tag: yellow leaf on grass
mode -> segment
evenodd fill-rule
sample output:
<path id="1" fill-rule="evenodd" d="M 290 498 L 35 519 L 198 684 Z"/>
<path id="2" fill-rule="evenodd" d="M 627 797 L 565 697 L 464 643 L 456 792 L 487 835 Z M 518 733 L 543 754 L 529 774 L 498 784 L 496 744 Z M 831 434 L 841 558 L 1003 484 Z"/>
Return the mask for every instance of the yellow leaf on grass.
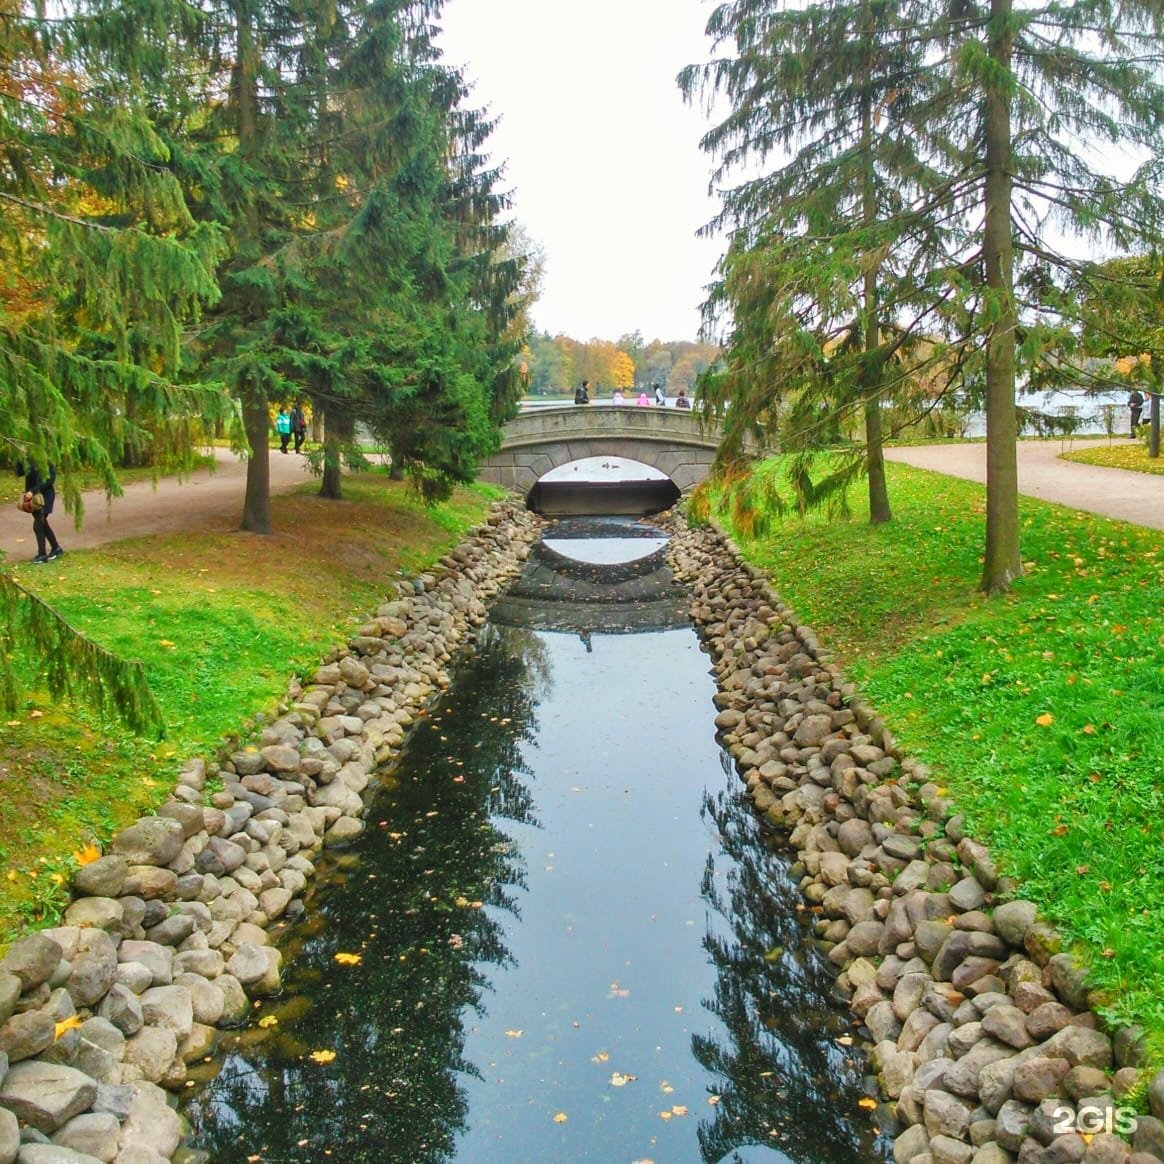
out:
<path id="1" fill-rule="evenodd" d="M 326 1064 L 332 1062 L 336 1057 L 336 1052 L 332 1050 L 322 1049 L 310 1053 L 309 1058 L 314 1062 L 321 1064 Z"/>
<path id="2" fill-rule="evenodd" d="M 79 866 L 83 866 L 93 862 L 100 858 L 101 854 L 100 848 L 93 843 L 89 843 L 79 850 L 73 852 L 72 856 Z"/>
<path id="3" fill-rule="evenodd" d="M 362 961 L 362 956 L 358 954 L 352 953 L 339 952 L 334 955 L 334 959 L 338 964 L 348 966 L 359 965 Z"/>
<path id="4" fill-rule="evenodd" d="M 160 640 L 158 645 L 164 648 L 173 648 L 176 646 L 175 642 L 171 641 L 167 639 Z"/>
<path id="5" fill-rule="evenodd" d="M 560 1124 L 566 1122 L 568 1118 L 567 1114 L 563 1112 L 558 1112 L 553 1117 L 553 1122 Z"/>
<path id="6" fill-rule="evenodd" d="M 1050 726 L 1054 721 L 1053 715 L 1049 713 L 1043 713 L 1036 718 L 1035 722 L 1040 726 Z"/>
<path id="7" fill-rule="evenodd" d="M 84 1020 L 78 1015 L 74 1014 L 54 1025 L 54 1041 L 60 1039 L 67 1031 L 79 1028 L 82 1024 Z"/>
<path id="8" fill-rule="evenodd" d="M 257 1025 L 263 1029 L 268 1029 L 278 1025 L 278 1018 L 274 1015 L 266 1015 L 259 1020 Z"/>

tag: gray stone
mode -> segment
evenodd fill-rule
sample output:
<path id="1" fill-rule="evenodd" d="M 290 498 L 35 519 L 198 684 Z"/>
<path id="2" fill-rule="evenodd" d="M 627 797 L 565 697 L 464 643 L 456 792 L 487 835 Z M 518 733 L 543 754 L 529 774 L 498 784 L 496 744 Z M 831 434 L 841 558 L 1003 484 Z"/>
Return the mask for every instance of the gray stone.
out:
<path id="1" fill-rule="evenodd" d="M 64 912 L 64 921 L 70 926 L 99 928 L 105 930 L 116 930 L 124 920 L 124 906 L 116 898 L 105 896 L 86 896 L 75 899 Z"/>
<path id="2" fill-rule="evenodd" d="M 62 956 L 62 951 L 57 943 L 39 933 L 34 933 L 15 942 L 0 961 L 0 970 L 19 979 L 22 993 L 28 993 L 49 980 L 57 968 Z"/>
<path id="3" fill-rule="evenodd" d="M 1036 1104 L 1049 1097 L 1057 1094 L 1070 1067 L 1066 1059 L 1038 1056 L 1026 1060 L 1017 1066 L 1014 1073 L 1013 1087 L 1014 1097 L 1023 1101 Z"/>
<path id="4" fill-rule="evenodd" d="M 1006 1044 L 1020 1050 L 1030 1046 L 1033 1040 L 1028 1032 L 1025 1015 L 1017 1007 L 1005 1004 L 994 1006 L 985 1012 L 982 1019 L 982 1028 L 985 1033 Z"/>
<path id="5" fill-rule="evenodd" d="M 984 1108 L 992 1116 L 996 1116 L 1003 1104 L 1012 1097 L 1014 1079 L 1019 1063 L 1017 1056 L 997 1060 L 984 1066 L 980 1071 L 978 1081 L 979 1097 Z"/>
<path id="6" fill-rule="evenodd" d="M 173 1031 L 166 1028 L 146 1026 L 126 1041 L 125 1063 L 137 1067 L 145 1081 L 156 1083 L 166 1075 L 174 1061 L 177 1053 L 177 1039 Z"/>
<path id="7" fill-rule="evenodd" d="M 15 1114 L 5 1108 L 0 1107 L 0 1164 L 11 1164 L 15 1160 L 20 1147 L 20 1131 L 19 1122 Z"/>
<path id="8" fill-rule="evenodd" d="M 226 1028 L 234 1027 L 245 1022 L 251 1012 L 251 1004 L 241 984 L 232 974 L 224 973 L 210 983 L 223 997 L 223 1005 L 219 1025 Z"/>
<path id="9" fill-rule="evenodd" d="M 70 1067 L 30 1060 L 12 1065 L 0 1085 L 0 1104 L 14 1112 L 17 1117 L 42 1132 L 50 1135 L 70 1119 L 89 1108 L 97 1094 L 97 1083 L 85 1074 Z"/>
<path id="10" fill-rule="evenodd" d="M 173 951 L 152 941 L 125 940 L 120 946 L 118 954 L 120 963 L 136 962 L 146 966 L 150 971 L 152 978 L 152 986 L 167 985 L 172 982 L 173 970 Z"/>
<path id="11" fill-rule="evenodd" d="M 984 905 L 986 898 L 985 890 L 974 877 L 967 876 L 958 881 L 949 891 L 949 897 L 951 905 L 960 912 L 979 910 Z"/>
<path id="12" fill-rule="evenodd" d="M 140 1030 L 144 1023 L 143 1011 L 138 997 L 127 987 L 120 983 L 115 983 L 101 1002 L 98 1013 L 126 1036 L 132 1036 Z"/>
<path id="13" fill-rule="evenodd" d="M 893 1144 L 894 1160 L 895 1164 L 909 1164 L 928 1150 L 929 1142 L 929 1137 L 923 1125 L 919 1124 L 906 1129 L 897 1136 Z"/>
<path id="14" fill-rule="evenodd" d="M 1068 953 L 1060 953 L 1051 957 L 1048 964 L 1052 986 L 1056 992 L 1066 1003 L 1078 1009 L 1086 1009 L 1088 990 L 1086 983 L 1086 968 L 1076 963 L 1072 955 Z"/>
<path id="15" fill-rule="evenodd" d="M 165 1159 L 172 1157 L 181 1138 L 181 1123 L 177 1114 L 167 1104 L 164 1092 L 157 1088 L 144 1083 L 136 1083 L 134 1087 L 134 1096 L 122 1132 L 122 1150 L 146 1147 L 152 1148 Z"/>
<path id="16" fill-rule="evenodd" d="M 11 1064 L 29 1059 L 51 1046 L 54 1040 L 55 1022 L 52 1016 L 43 1011 L 29 1011 L 13 1015 L 0 1029 L 0 1052 L 4 1053 Z"/>
<path id="17" fill-rule="evenodd" d="M 1014 1049 L 988 1038 L 983 1038 L 945 1072 L 944 1086 L 955 1094 L 968 1098 L 977 1098 L 979 1093 L 979 1074 L 986 1065 L 1015 1055 Z"/>
<path id="18" fill-rule="evenodd" d="M 949 1136 L 935 1136 L 930 1143 L 930 1153 L 932 1164 L 970 1164 L 975 1151 L 969 1144 Z"/>
<path id="19" fill-rule="evenodd" d="M 1104 1132 L 1095 1136 L 1087 1147 L 1082 1159 L 1085 1164 L 1126 1164 L 1129 1159 L 1129 1149 L 1127 1144 L 1116 1135 Z"/>
<path id="20" fill-rule="evenodd" d="M 932 1137 L 943 1135 L 961 1139 L 968 1128 L 972 1105 L 940 1089 L 929 1089 L 924 1094 L 924 1120 L 927 1132 Z"/>
<path id="21" fill-rule="evenodd" d="M 98 1003 L 115 983 L 118 965 L 116 952 L 111 943 L 103 948 L 92 949 L 83 953 L 74 961 L 66 985 L 77 1006 L 90 1007 Z"/>
<path id="22" fill-rule="evenodd" d="M 996 1142 L 1009 1151 L 1018 1152 L 1029 1129 L 1032 1110 L 1030 1106 L 1013 1099 L 1003 1104 L 996 1116 Z"/>
<path id="23" fill-rule="evenodd" d="M 145 1022 L 150 1025 L 164 1027 L 172 1031 L 180 1042 L 189 1035 L 194 1020 L 190 992 L 183 986 L 170 985 L 150 988 L 142 995 L 140 1001 Z"/>
<path id="24" fill-rule="evenodd" d="M 180 946 L 197 928 L 196 919 L 188 914 L 174 913 L 147 931 L 146 935 L 147 939 L 164 946 L 175 947 Z"/>
<path id="25" fill-rule="evenodd" d="M 1069 1025 L 1073 1013 L 1059 1001 L 1042 1002 L 1027 1015 L 1026 1024 L 1028 1032 L 1034 1040 L 1041 1041 Z"/>
<path id="26" fill-rule="evenodd" d="M 1149 1084 L 1147 1095 L 1150 1114 L 1158 1118 L 1164 1118 L 1164 1069 L 1154 1074 Z"/>
<path id="27" fill-rule="evenodd" d="M 68 1148 L 48 1143 L 34 1143 L 30 1142 L 23 1145 L 17 1158 L 17 1164 L 102 1164 L 101 1159 L 85 1153 L 80 1153 Z"/>
<path id="28" fill-rule="evenodd" d="M 111 846 L 112 853 L 122 855 L 130 866 L 166 866 L 176 858 L 181 851 L 185 836 L 181 823 L 168 818 L 155 816 L 142 818 L 114 837 Z"/>
<path id="29" fill-rule="evenodd" d="M 971 1164 L 1013 1164 L 1013 1157 L 995 1141 L 982 1144 L 972 1157 Z"/>
<path id="30" fill-rule="evenodd" d="M 54 1144 L 98 1159 L 108 1164 L 116 1158 L 120 1128 L 119 1121 L 112 1114 L 91 1112 L 76 1116 L 56 1132 L 52 1138 Z"/>
<path id="31" fill-rule="evenodd" d="M 127 874 L 129 863 L 124 856 L 117 854 L 108 854 L 78 869 L 73 878 L 74 889 L 79 897 L 89 896 L 115 898 L 120 896 Z"/>
<path id="32" fill-rule="evenodd" d="M 1113 1056 L 1111 1040 L 1101 1032 L 1086 1027 L 1071 1025 L 1054 1034 L 1041 1045 L 1044 1054 L 1065 1059 L 1073 1066 L 1083 1065 L 1107 1070 L 1111 1067 Z"/>
<path id="33" fill-rule="evenodd" d="M 1132 1147 L 1134 1151 L 1148 1154 L 1154 1156 L 1158 1159 L 1164 1160 L 1164 1122 L 1150 1115 L 1138 1116 L 1136 1128 L 1132 1135 Z"/>
<path id="34" fill-rule="evenodd" d="M 1025 900 L 1016 900 L 997 906 L 993 912 L 993 919 L 996 932 L 1010 945 L 1018 949 L 1023 949 L 1026 933 L 1035 920 L 1037 912 L 1035 904 Z"/>

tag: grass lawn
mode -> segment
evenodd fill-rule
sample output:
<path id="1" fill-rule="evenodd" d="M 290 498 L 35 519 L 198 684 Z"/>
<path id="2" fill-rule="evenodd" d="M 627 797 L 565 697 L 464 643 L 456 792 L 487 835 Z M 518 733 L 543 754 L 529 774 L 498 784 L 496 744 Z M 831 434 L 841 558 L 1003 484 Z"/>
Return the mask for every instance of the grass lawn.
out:
<path id="1" fill-rule="evenodd" d="M 96 550 L 74 551 L 50 566 L 13 565 L 14 578 L 59 610 L 75 627 L 124 657 L 141 659 L 167 722 L 162 742 L 136 739 L 118 724 L 99 721 L 91 712 L 30 693 L 14 717 L 0 721 L 0 854 L 7 872 L 0 884 L 0 940 L 24 923 L 52 921 L 65 898 L 64 882 L 78 852 L 105 839 L 165 797 L 182 758 L 215 755 L 224 737 L 244 734 L 283 697 L 292 673 L 308 674 L 326 651 L 346 638 L 382 600 L 390 580 L 400 572 L 412 575 L 444 553 L 480 520 L 496 491 L 479 487 L 460 492 L 447 504 L 427 509 L 384 473 L 345 478 L 343 502 L 320 500 L 314 484 L 271 500 L 274 534 L 266 537 L 235 532 L 126 540 Z"/>
<path id="2" fill-rule="evenodd" d="M 1155 474 L 1164 474 L 1164 457 L 1152 459 L 1148 457 L 1147 447 L 1143 441 L 1124 440 L 1120 443 L 1091 447 L 1073 451 L 1063 454 L 1063 459 L 1089 464 Z"/>
<path id="3" fill-rule="evenodd" d="M 818 634 L 879 710 L 905 748 L 929 764 L 968 818 L 972 831 L 1084 955 L 1107 999 L 1104 1014 L 1115 1021 L 1139 1020 L 1151 1034 L 1157 1058 L 1164 1047 L 1164 670 L 1159 665 L 1164 625 L 1158 610 L 1164 577 L 1164 534 L 1021 498 L 1022 545 L 1027 574 L 1006 597 L 989 601 L 976 593 L 984 535 L 984 488 L 975 484 L 897 465 L 888 465 L 895 521 L 873 529 L 862 497 L 853 496 L 855 515 L 848 521 L 772 517 L 765 533 L 751 537 L 725 517 L 742 550 L 770 573 L 776 590 Z"/>

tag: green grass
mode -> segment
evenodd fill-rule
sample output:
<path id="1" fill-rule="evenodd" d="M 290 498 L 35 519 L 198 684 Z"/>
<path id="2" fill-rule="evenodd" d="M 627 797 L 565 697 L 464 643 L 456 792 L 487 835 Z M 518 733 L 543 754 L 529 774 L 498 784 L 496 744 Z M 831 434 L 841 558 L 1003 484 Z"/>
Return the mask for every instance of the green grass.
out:
<path id="1" fill-rule="evenodd" d="M 1023 890 L 1084 954 L 1105 997 L 1104 1014 L 1114 1021 L 1141 1020 L 1160 1047 L 1164 1042 L 1164 677 L 1158 661 L 1164 641 L 1158 608 L 1164 574 L 1164 535 L 1033 500 L 1021 500 L 1024 578 L 1002 599 L 986 600 L 976 593 L 984 531 L 984 491 L 979 485 L 891 464 L 889 471 L 895 521 L 874 529 L 856 495 L 853 520 L 830 525 L 821 517 L 774 519 L 764 536 L 749 539 L 737 523 L 732 532 L 750 558 L 770 571 L 776 590 L 818 634 L 884 717 L 907 750 L 927 762 L 966 815 L 973 834 L 989 845 L 1003 872 L 1021 878 Z"/>
<path id="2" fill-rule="evenodd" d="M 1092 447 L 1063 454 L 1063 459 L 1076 462 L 1160 475 L 1164 475 L 1164 457 L 1149 458 L 1146 445 L 1143 441 L 1125 440 L 1121 443 Z"/>
<path id="3" fill-rule="evenodd" d="M 275 535 L 263 537 L 232 532 L 144 538 L 113 543 L 99 550 L 71 552 L 52 566 L 15 565 L 13 575 L 60 611 L 74 626 L 124 657 L 140 659 L 165 717 L 167 732 L 162 742 L 139 739 L 81 707 L 55 703 L 34 688 L 14 717 L 0 721 L 0 851 L 8 870 L 0 885 L 0 938 L 29 921 L 51 922 L 59 912 L 73 853 L 107 838 L 164 797 L 182 759 L 197 755 L 212 757 L 229 741 L 251 733 L 257 715 L 273 712 L 293 674 L 309 676 L 324 653 L 345 641 L 383 599 L 395 577 L 417 573 L 453 546 L 482 516 L 497 491 L 479 487 L 458 492 L 448 504 L 427 508 L 382 473 L 345 478 L 343 502 L 321 501 L 314 485 L 271 500 Z"/>

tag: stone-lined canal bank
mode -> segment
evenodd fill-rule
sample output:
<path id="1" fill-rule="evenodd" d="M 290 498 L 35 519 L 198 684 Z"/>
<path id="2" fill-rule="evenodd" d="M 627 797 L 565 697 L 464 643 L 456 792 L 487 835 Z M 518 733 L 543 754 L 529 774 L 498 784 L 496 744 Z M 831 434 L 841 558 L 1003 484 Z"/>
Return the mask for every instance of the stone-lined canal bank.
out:
<path id="1" fill-rule="evenodd" d="M 1105 1033 L 1089 1008 L 1085 976 L 1055 932 L 998 872 L 986 848 L 964 835 L 961 817 L 920 763 L 901 753 L 891 734 L 758 572 L 727 539 L 710 530 L 676 529 L 670 552 L 676 575 L 693 592 L 692 612 L 715 658 L 720 690 L 718 725 L 757 810 L 788 837 L 805 899 L 817 915 L 816 930 L 838 974 L 837 985 L 867 1029 L 885 1105 L 898 1124 L 893 1153 L 898 1164 L 1151 1164 L 1164 1156 L 1164 1072 L 1144 1078 L 1142 1041 L 1133 1027 Z M 1150 1114 L 1137 1114 L 1131 1098 L 1145 1093 Z"/>
<path id="2" fill-rule="evenodd" d="M 1131 1094 L 1145 1091 L 1136 1031 L 1103 1032 L 1087 1005 L 1087 985 L 1057 936 L 1009 886 L 920 765 L 902 754 L 884 725 L 732 545 L 712 532 L 683 530 L 675 522 L 669 554 L 716 665 L 718 726 L 758 812 L 788 838 L 801 888 L 842 993 L 868 1031 L 885 1102 L 878 1117 L 898 1121 L 894 1155 L 899 1164 L 1058 1164 L 1145 1164 L 1164 1158 L 1164 1074 L 1147 1081 L 1148 1115 L 1138 1115 L 1130 1145 L 1104 1129 L 1127 1125 Z M 256 1002 L 280 992 L 283 968 L 270 931 L 299 916 L 321 850 L 358 837 L 375 772 L 395 758 L 411 725 L 450 680 L 445 667 L 485 620 L 486 603 L 514 576 L 539 533 L 539 520 L 507 503 L 432 572 L 406 584 L 301 688 L 253 743 L 212 766 L 188 762 L 168 803 L 115 838 L 107 854 L 79 870 L 63 925 L 22 939 L 0 961 L 0 1164 L 156 1164 L 207 1158 L 182 1144 L 183 1122 L 172 1106 L 191 1065 L 213 1054 L 220 1031 L 245 1023 Z"/>

